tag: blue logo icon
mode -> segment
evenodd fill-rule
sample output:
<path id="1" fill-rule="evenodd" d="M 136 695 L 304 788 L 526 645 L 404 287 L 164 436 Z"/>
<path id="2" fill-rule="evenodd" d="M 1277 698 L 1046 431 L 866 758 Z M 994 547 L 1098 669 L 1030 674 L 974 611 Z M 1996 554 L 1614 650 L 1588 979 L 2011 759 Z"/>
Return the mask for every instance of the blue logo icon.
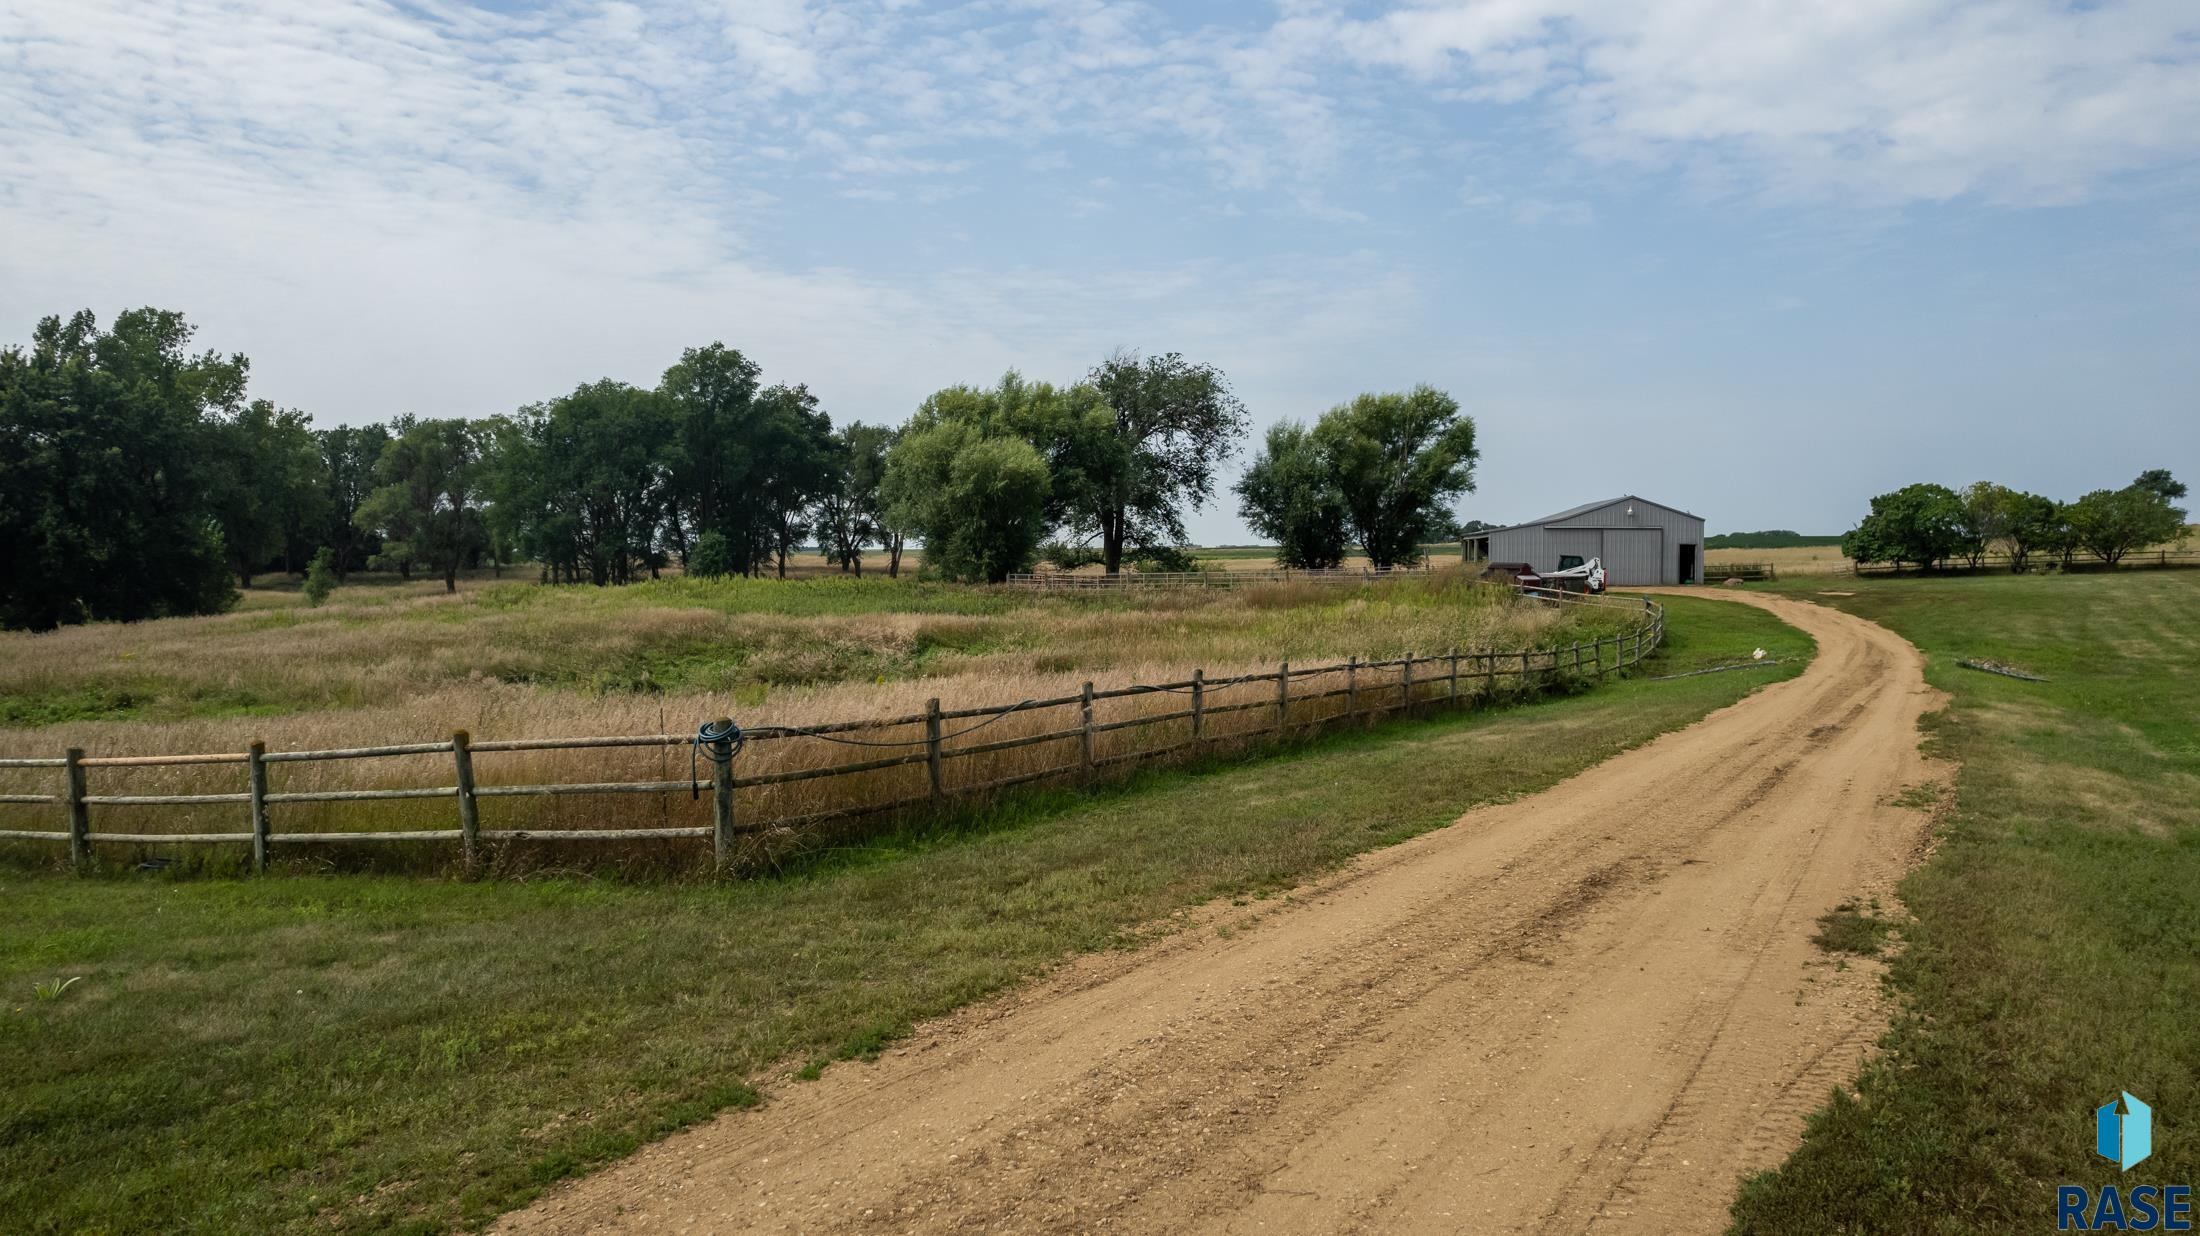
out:
<path id="1" fill-rule="evenodd" d="M 2152 1110 L 2148 1105 L 2127 1092 L 2122 1092 L 2121 1099 L 2126 1111 L 2119 1114 L 2116 1101 L 2102 1106 L 2096 1112 L 2096 1149 L 2100 1156 L 2117 1163 L 2125 1172 L 2151 1155 Z"/>

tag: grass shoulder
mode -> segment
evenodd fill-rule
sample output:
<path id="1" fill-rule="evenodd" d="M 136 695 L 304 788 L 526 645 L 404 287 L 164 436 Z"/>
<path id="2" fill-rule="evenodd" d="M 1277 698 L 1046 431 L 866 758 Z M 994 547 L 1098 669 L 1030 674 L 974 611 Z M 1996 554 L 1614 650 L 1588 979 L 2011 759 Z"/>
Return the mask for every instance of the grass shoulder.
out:
<path id="1" fill-rule="evenodd" d="M 1736 1233 L 1987 1232 L 2043 1229 L 2053 1222 L 2055 1184 L 2110 1184 L 2119 1172 L 2092 1154 L 2092 1111 L 2125 1089 L 2154 1105 L 2168 1127 L 2200 1107 L 2200 847 L 2200 658 L 2190 631 L 2200 607 L 2200 574 L 2167 571 L 2130 574 L 1782 582 L 1776 590 L 1852 612 L 1896 630 L 1926 653 L 1930 683 L 1950 693 L 1948 709 L 1930 719 L 1929 745 L 1961 765 L 1932 858 L 1900 886 L 1909 916 L 1888 975 L 1900 1014 L 1853 1094 L 1839 1093 L 1812 1119 L 1802 1147 L 1782 1166 L 1747 1183 L 1732 1211 Z M 2200 1180 L 2200 1142 L 2164 1135 L 2147 1164 L 2122 1184 Z M 2019 666 L 2047 680 L 2032 683 L 1961 667 L 1964 659 Z M 1852 941 L 1870 929 L 1846 923 L 1836 933 Z"/>

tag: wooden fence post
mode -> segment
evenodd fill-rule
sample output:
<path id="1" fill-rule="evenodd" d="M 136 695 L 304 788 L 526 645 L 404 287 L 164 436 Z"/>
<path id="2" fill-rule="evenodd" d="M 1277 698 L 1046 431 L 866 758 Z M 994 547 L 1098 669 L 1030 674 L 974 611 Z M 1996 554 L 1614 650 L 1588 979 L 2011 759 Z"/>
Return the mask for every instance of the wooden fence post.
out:
<path id="1" fill-rule="evenodd" d="M 1288 716 L 1289 688 L 1289 672 L 1288 661 L 1280 662 L 1277 683 L 1277 729 L 1279 733 L 1285 728 Z"/>
<path id="2" fill-rule="evenodd" d="M 1401 671 L 1401 707 L 1410 714 L 1412 702 L 1411 694 L 1413 667 L 1416 655 L 1410 652 L 1406 655 Z"/>
<path id="3" fill-rule="evenodd" d="M 65 751 L 65 778 L 69 820 L 71 864 L 74 869 L 81 871 L 89 865 L 91 855 L 88 837 L 89 829 L 88 805 L 83 801 L 87 793 L 86 773 L 81 763 L 85 752 L 80 748 L 71 747 Z"/>
<path id="4" fill-rule="evenodd" d="M 1347 673 L 1347 699 L 1348 703 L 1347 714 L 1348 718 L 1357 716 L 1359 711 L 1357 699 L 1357 655 L 1348 658 Z"/>
<path id="5" fill-rule="evenodd" d="M 1194 669 L 1192 684 L 1191 726 L 1192 738 L 1196 741 L 1202 736 L 1204 716 L 1204 669 Z"/>
<path id="6" fill-rule="evenodd" d="M 461 835 L 462 865 L 470 873 L 475 870 L 478 860 L 478 809 L 470 747 L 470 734 L 464 730 L 457 730 L 452 737 L 456 791 Z M 714 753 L 714 786 L 716 758 Z"/>
<path id="7" fill-rule="evenodd" d="M 251 863 L 254 874 L 264 874 L 268 864 L 270 841 L 270 824 L 266 801 L 267 777 L 264 759 L 266 749 L 264 741 L 254 740 L 247 750 L 249 811 L 252 839 Z"/>
<path id="8" fill-rule="evenodd" d="M 1485 664 L 1485 699 L 1494 699 L 1496 687 L 1496 654 L 1493 650 L 1482 654 Z"/>
<path id="9" fill-rule="evenodd" d="M 1083 763 L 1088 770 L 1095 767 L 1094 701 L 1094 687 L 1090 681 L 1083 683 L 1081 695 L 1081 747 Z"/>
<path id="10" fill-rule="evenodd" d="M 1579 676 L 1582 664 L 1581 651 L 1581 645 L 1578 639 L 1572 644 L 1573 668 L 1577 677 Z"/>
<path id="11" fill-rule="evenodd" d="M 926 703 L 926 736 L 929 791 L 932 798 L 936 800 L 943 796 L 943 762 L 941 748 L 941 712 L 939 699 L 933 698 Z"/>
<path id="12" fill-rule="evenodd" d="M 722 874 L 730 868 L 734 853 L 734 795 L 731 736 L 733 724 L 730 718 L 721 717 L 715 720 L 714 729 L 727 737 L 711 745 L 711 758 L 713 766 L 714 814 L 713 843 L 715 870 Z"/>
<path id="13" fill-rule="evenodd" d="M 1452 703 L 1456 704 L 1459 694 L 1459 655 L 1456 646 L 1452 646 L 1448 653 L 1448 698 Z"/>
<path id="14" fill-rule="evenodd" d="M 1520 654 L 1521 662 L 1521 671 L 1522 684 L 1524 691 L 1532 685 L 1532 670 L 1529 651 L 1524 649 Z"/>

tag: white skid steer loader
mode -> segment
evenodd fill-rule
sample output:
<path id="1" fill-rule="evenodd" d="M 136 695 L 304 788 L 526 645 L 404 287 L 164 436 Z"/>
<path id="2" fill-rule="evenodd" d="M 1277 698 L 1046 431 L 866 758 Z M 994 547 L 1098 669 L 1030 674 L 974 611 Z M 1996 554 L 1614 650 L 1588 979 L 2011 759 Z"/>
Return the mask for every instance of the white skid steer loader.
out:
<path id="1" fill-rule="evenodd" d="M 1566 569 L 1541 573 L 1542 586 L 1562 591 L 1600 594 L 1605 590 L 1606 574 L 1599 558 L 1591 557 L 1579 565 Z"/>

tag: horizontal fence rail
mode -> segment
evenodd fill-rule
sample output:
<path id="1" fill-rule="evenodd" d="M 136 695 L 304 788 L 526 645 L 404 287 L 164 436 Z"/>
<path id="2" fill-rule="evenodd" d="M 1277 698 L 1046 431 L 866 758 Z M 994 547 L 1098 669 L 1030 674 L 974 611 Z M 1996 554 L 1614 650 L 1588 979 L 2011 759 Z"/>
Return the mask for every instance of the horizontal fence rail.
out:
<path id="1" fill-rule="evenodd" d="M 1022 587 L 1059 590 L 1124 589 L 1194 586 L 1227 587 L 1292 582 L 1359 584 L 1399 577 L 1423 577 L 1432 573 L 1432 568 L 1427 563 L 1414 567 L 1244 570 L 1219 569 L 1182 572 L 1147 572 L 1125 571 L 1115 575 L 1052 571 L 1009 574 L 1007 583 Z"/>
<path id="2" fill-rule="evenodd" d="M 2059 570 L 2077 573 L 2138 569 L 2200 568 L 2200 550 L 2149 549 L 2131 551 L 2112 564 L 2094 554 L 2083 552 L 2074 555 L 2066 563 L 2059 555 L 2035 551 L 2026 558 L 2027 570 L 2042 572 Z M 2013 559 L 2005 552 L 1996 551 L 1984 555 L 1975 563 L 1968 557 L 1954 558 L 1927 569 L 1915 564 L 1899 565 L 1885 562 L 1847 563 L 1845 573 L 1863 576 L 1919 573 L 1928 569 L 1933 573 L 2005 572 L 2013 568 Z"/>
<path id="3" fill-rule="evenodd" d="M 1738 579 L 1754 582 L 1775 580 L 1777 576 L 1775 565 L 1770 563 L 1733 563 L 1729 564 L 1708 564 L 1704 569 L 1705 579 Z"/>
<path id="4" fill-rule="evenodd" d="M 722 718 L 696 733 L 476 741 L 462 730 L 447 740 L 332 749 L 272 751 L 255 742 L 242 752 L 99 756 L 72 747 L 59 757 L 0 758 L 0 769 L 58 772 L 52 792 L 0 794 L 0 805 L 56 808 L 55 828 L 0 830 L 0 841 L 66 843 L 74 866 L 89 866 L 96 845 L 248 844 L 253 871 L 265 871 L 277 846 L 365 843 L 457 843 L 462 861 L 473 870 L 490 842 L 709 839 L 721 871 L 732 865 L 740 839 L 856 817 L 926 807 L 1049 779 L 1074 778 L 1209 747 L 1311 733 L 1336 723 L 1465 702 L 1495 693 L 1503 681 L 1527 693 L 1561 681 L 1593 681 L 1638 663 L 1662 645 L 1666 612 L 1649 598 L 1589 597 L 1553 590 L 1522 588 L 1520 594 L 1546 603 L 1614 608 L 1631 618 L 1630 629 L 1611 637 L 1557 647 L 1483 651 L 1296 666 L 1210 679 L 1202 668 L 1181 681 L 1130 685 L 996 705 L 945 710 L 935 698 L 922 713 L 808 725 L 762 725 L 741 730 Z M 688 778 L 575 781 L 477 781 L 476 758 L 624 748 L 666 759 L 683 747 L 692 766 Z M 482 806 L 499 801 L 656 794 L 669 810 L 657 827 L 501 828 L 483 826 Z M 390 802 L 448 804 L 448 826 L 431 828 L 278 829 L 279 808 Z M 416 761 L 442 759 L 448 772 L 429 784 L 352 788 L 275 789 L 278 767 Z M 234 767 L 235 789 L 178 793 L 94 793 L 91 776 L 150 770 L 217 770 Z M 213 812 L 217 828 L 164 832 L 94 826 L 94 816 L 143 808 L 188 808 L 194 822 Z M 789 788 L 849 778 L 882 778 L 861 805 L 804 812 Z M 756 754 L 801 744 L 862 754 L 842 762 L 757 768 Z M 987 756 L 1052 745 L 1062 755 L 1036 768 L 987 768 Z M 672 824 L 668 805 L 684 791 L 695 803 L 711 800 L 707 824 Z M 1038 729 L 995 737 L 988 728 L 1027 717 Z M 1159 700 L 1162 708 L 1102 718 L 1109 705 L 1140 708 Z"/>

